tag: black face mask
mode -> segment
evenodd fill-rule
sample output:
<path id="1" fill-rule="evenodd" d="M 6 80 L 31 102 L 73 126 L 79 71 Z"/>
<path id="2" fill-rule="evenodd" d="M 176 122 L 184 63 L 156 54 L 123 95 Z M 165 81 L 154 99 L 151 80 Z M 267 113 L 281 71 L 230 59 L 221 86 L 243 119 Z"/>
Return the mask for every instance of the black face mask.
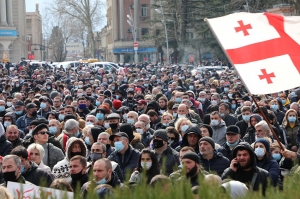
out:
<path id="1" fill-rule="evenodd" d="M 126 98 L 131 101 L 133 98 L 131 97 Z"/>
<path id="2" fill-rule="evenodd" d="M 186 173 L 186 177 L 189 178 L 194 177 L 196 174 L 198 170 L 197 165 L 196 167 L 196 163 L 195 165 L 190 171 Z"/>
<path id="3" fill-rule="evenodd" d="M 80 152 L 70 152 L 71 158 L 77 155 L 82 155 L 82 153 Z"/>
<path id="4" fill-rule="evenodd" d="M 109 124 L 110 128 L 113 129 L 117 129 L 118 125 L 117 123 L 112 123 L 114 124 Z"/>
<path id="5" fill-rule="evenodd" d="M 90 156 L 90 157 L 93 162 L 97 161 L 97 160 L 102 158 L 102 154 L 100 153 L 92 153 Z"/>
<path id="6" fill-rule="evenodd" d="M 13 171 L 9 172 L 3 173 L 3 177 L 6 182 L 10 181 L 15 182 L 16 182 L 16 177 L 15 172 L 17 171 Z"/>
<path id="7" fill-rule="evenodd" d="M 71 174 L 72 181 L 74 182 L 75 181 L 79 181 L 82 177 L 84 174 L 82 174 L 82 172 L 83 168 L 79 173 L 75 174 Z"/>
<path id="8" fill-rule="evenodd" d="M 161 147 L 165 144 L 163 144 L 163 140 L 160 140 L 154 139 L 153 142 L 154 149 L 155 147 L 156 149 Z"/>
<path id="9" fill-rule="evenodd" d="M 33 111 L 35 112 L 31 112 L 33 113 L 30 115 L 35 116 L 37 115 L 37 111 Z"/>

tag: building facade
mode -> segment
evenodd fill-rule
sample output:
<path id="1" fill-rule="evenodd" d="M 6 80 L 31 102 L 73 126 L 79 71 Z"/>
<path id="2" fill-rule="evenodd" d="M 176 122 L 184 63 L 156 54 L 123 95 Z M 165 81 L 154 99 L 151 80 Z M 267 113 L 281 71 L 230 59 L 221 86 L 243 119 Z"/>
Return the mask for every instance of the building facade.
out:
<path id="1" fill-rule="evenodd" d="M 44 61 L 46 53 L 45 54 L 46 46 L 44 40 L 43 42 L 42 25 L 42 17 L 39 12 L 39 5 L 40 4 L 36 3 L 36 8 L 35 12 L 27 12 L 26 15 L 26 31 L 28 44 L 27 49 L 27 59 L 32 60 L 32 59 L 37 60 Z"/>
<path id="2" fill-rule="evenodd" d="M 13 63 L 16 63 L 22 59 L 27 57 L 27 45 L 26 22 L 26 13 L 25 0 L 0 0 L 0 58 L 0 62 L 5 62 L 9 61 Z"/>
<path id="3" fill-rule="evenodd" d="M 136 31 L 136 40 L 138 43 L 138 50 L 137 50 L 139 62 L 145 61 L 156 62 L 157 50 L 151 42 L 142 40 L 143 35 L 149 34 L 150 26 L 150 22 L 154 16 L 154 9 L 150 6 L 154 4 L 154 0 L 106 0 L 107 18 L 107 25 L 101 30 L 100 35 L 101 40 L 98 51 L 99 57 L 103 57 L 103 59 L 107 61 L 120 62 L 134 62 L 134 49 L 133 45 L 134 41 L 134 34 L 132 26 L 131 27 L 127 21 L 132 20 L 132 24 Z"/>

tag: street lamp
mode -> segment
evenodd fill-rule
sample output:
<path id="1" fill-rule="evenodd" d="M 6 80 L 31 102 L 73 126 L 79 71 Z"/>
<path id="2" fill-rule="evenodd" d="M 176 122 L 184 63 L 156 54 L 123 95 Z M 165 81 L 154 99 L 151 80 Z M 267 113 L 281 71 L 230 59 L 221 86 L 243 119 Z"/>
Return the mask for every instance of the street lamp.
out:
<path id="1" fill-rule="evenodd" d="M 168 40 L 168 36 L 167 31 L 166 24 L 164 16 L 163 9 L 161 2 L 160 0 L 160 5 L 161 9 L 155 9 L 156 12 L 160 14 L 161 14 L 162 18 L 162 20 L 161 20 L 164 25 L 165 32 L 166 36 L 166 44 L 167 52 L 166 63 L 169 63 L 169 53 Z"/>
<path id="2" fill-rule="evenodd" d="M 127 22 L 131 28 L 134 40 L 135 43 L 136 41 L 136 33 L 137 35 L 136 31 L 136 27 L 134 25 L 134 21 L 131 15 L 131 11 L 130 10 L 130 15 L 127 15 L 128 20 L 127 21 Z M 137 49 L 134 49 L 135 52 L 134 57 L 134 62 L 137 63 L 138 61 Z"/>

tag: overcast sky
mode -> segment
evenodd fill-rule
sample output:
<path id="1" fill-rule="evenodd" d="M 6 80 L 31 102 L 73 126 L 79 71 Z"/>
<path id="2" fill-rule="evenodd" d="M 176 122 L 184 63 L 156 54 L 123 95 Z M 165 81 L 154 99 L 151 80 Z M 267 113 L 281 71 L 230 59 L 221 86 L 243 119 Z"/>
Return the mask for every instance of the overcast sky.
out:
<path id="1" fill-rule="evenodd" d="M 27 0 L 26 1 L 26 12 L 34 12 L 36 7 L 37 6 L 35 6 L 38 1 L 39 5 L 39 9 L 42 14 L 43 8 L 46 6 L 44 5 L 46 1 L 48 1 L 48 2 L 52 0 Z"/>

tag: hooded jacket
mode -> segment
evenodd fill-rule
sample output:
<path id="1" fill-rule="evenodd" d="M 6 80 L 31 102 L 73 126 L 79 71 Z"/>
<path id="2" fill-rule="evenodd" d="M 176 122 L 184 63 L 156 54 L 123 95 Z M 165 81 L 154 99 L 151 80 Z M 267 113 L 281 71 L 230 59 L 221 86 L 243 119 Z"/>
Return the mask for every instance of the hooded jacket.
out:
<path id="1" fill-rule="evenodd" d="M 83 140 L 79 138 L 72 137 L 67 141 L 66 154 L 66 155 L 64 159 L 60 161 L 53 167 L 52 172 L 55 178 L 56 179 L 61 178 L 65 179 L 69 184 L 72 180 L 69 168 L 69 162 L 72 157 L 71 156 L 71 148 L 72 144 L 76 142 L 77 144 L 78 142 L 81 147 L 81 156 L 86 157 L 87 155 L 87 150 L 86 146 L 83 141 Z"/>
<path id="2" fill-rule="evenodd" d="M 257 162 L 257 166 L 263 169 L 264 169 L 269 172 L 270 178 L 271 176 L 273 186 L 277 186 L 278 180 L 279 180 L 280 172 L 279 166 L 278 162 L 274 159 L 271 153 L 269 158 L 264 157 L 262 160 L 256 160 Z"/>
<path id="3" fill-rule="evenodd" d="M 255 127 L 251 125 L 251 123 L 249 124 L 252 126 L 248 127 L 248 130 L 247 128 L 246 133 L 244 137 L 243 138 L 244 141 L 250 144 L 252 144 L 255 140 Z M 253 116 L 255 118 L 257 122 L 260 122 L 262 119 L 260 115 L 256 114 L 252 114 L 250 117 L 250 122 Z"/>
<path id="4" fill-rule="evenodd" d="M 201 135 L 200 128 L 197 124 L 191 123 L 193 124 L 190 124 L 184 135 L 182 139 L 181 145 L 176 148 L 175 150 L 179 152 L 182 148 L 186 146 L 190 146 L 188 142 L 188 138 L 187 140 L 188 134 L 190 134 L 192 132 L 198 136 L 198 140 L 196 146 L 196 148 L 194 148 L 195 151 L 198 155 L 199 151 L 199 147 L 198 142 L 201 138 L 202 137 Z"/>
<path id="5" fill-rule="evenodd" d="M 254 190 L 254 191 L 258 191 L 260 187 L 261 185 L 262 187 L 262 191 L 264 196 L 265 195 L 266 187 L 267 189 L 268 180 L 270 180 L 268 171 L 265 170 L 258 167 L 257 168 L 256 160 L 256 156 L 253 150 L 249 144 L 245 142 L 241 142 L 234 148 L 233 153 L 233 157 L 236 157 L 238 149 L 239 150 L 246 150 L 249 152 L 251 160 L 252 165 L 253 174 L 250 186 L 250 188 Z M 223 172 L 222 177 L 221 175 L 222 180 L 229 178 L 239 181 L 239 178 L 240 180 L 242 173 L 242 171 L 239 167 L 236 172 L 234 171 L 229 167 Z"/>
<path id="6" fill-rule="evenodd" d="M 226 130 L 227 128 L 225 123 L 222 119 L 221 122 L 216 126 L 212 126 L 213 132 L 213 133 L 212 137 L 215 142 L 216 143 L 222 146 L 225 142 L 226 144 Z"/>
<path id="7" fill-rule="evenodd" d="M 38 186 L 42 185 L 40 184 L 46 182 L 48 187 L 50 186 L 53 180 L 53 178 L 51 174 L 50 174 L 46 171 L 42 169 L 38 168 L 38 166 L 32 161 L 30 161 L 30 166 L 28 170 L 23 173 L 22 174 L 22 175 L 25 179 L 26 180 L 37 186 Z"/>

